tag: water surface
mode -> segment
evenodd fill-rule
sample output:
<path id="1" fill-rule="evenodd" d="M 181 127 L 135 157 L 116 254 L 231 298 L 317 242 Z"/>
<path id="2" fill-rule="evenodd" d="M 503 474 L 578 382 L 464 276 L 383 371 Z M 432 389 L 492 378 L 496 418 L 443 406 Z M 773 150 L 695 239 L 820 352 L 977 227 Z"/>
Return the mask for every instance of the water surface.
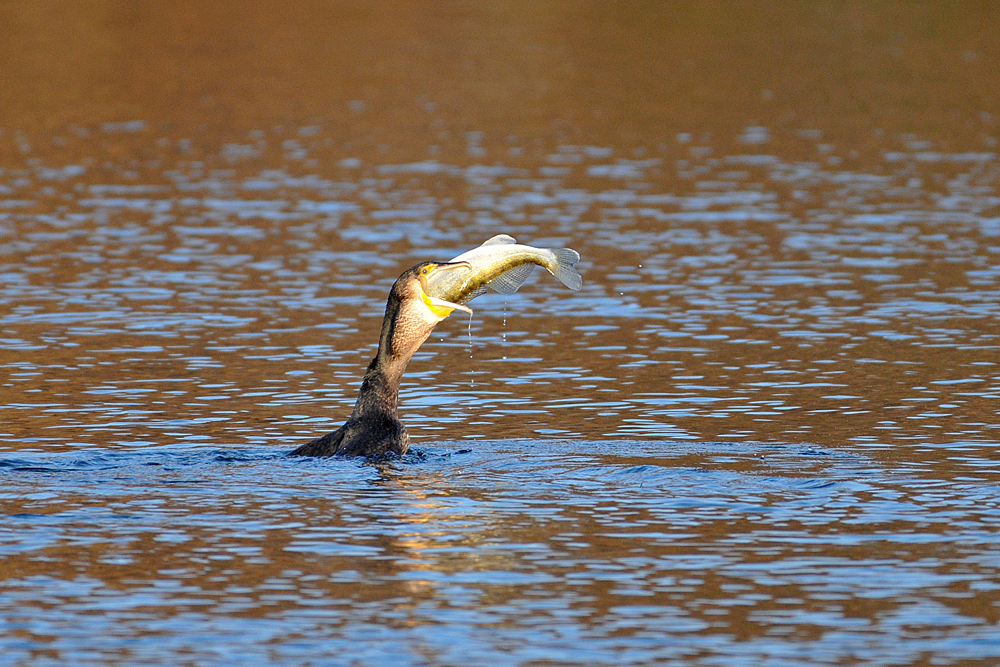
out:
<path id="1" fill-rule="evenodd" d="M 0 136 L 0 650 L 11 664 L 467 664 L 488 654 L 497 664 L 988 665 L 1000 660 L 1000 461 L 1000 211 L 994 10 L 777 6 L 764 11 L 710 9 L 500 8 L 408 2 L 386 16 L 349 6 L 294 4 L 279 17 L 224 4 L 186 12 L 103 3 L 68 22 L 24 7 L 3 9 L 11 32 Z M 387 291 L 401 271 L 421 261 L 447 259 L 502 231 L 532 245 L 573 247 L 581 253 L 584 289 L 572 293 L 541 271 L 513 296 L 488 295 L 440 325 L 411 363 L 401 391 L 401 414 L 413 438 L 412 454 L 391 463 L 288 459 L 288 450 L 343 423 L 376 344 Z"/>

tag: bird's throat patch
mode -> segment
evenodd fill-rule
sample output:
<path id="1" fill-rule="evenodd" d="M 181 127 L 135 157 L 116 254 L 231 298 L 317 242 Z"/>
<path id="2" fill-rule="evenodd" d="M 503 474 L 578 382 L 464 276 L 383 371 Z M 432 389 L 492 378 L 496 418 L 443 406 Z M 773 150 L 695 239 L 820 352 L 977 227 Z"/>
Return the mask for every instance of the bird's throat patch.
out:
<path id="1" fill-rule="evenodd" d="M 454 308 L 442 305 L 439 303 L 435 303 L 434 300 L 425 293 L 421 292 L 421 297 L 424 303 L 431 312 L 437 317 L 444 318 L 448 316 L 453 312 Z"/>

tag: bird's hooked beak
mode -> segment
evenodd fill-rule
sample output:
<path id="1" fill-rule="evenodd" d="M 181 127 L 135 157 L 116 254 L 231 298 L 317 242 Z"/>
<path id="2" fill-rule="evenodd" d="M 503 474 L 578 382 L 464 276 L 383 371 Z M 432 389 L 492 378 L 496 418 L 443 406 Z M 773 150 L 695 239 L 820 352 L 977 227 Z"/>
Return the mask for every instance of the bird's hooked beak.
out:
<path id="1" fill-rule="evenodd" d="M 461 310 L 471 315 L 473 311 L 467 306 L 432 296 L 427 293 L 427 283 L 432 279 L 457 268 L 469 268 L 469 263 L 464 262 L 446 263 L 438 264 L 428 267 L 429 271 L 422 271 L 419 278 L 421 295 L 423 302 L 434 315 L 443 319 L 451 314 L 453 310 Z"/>

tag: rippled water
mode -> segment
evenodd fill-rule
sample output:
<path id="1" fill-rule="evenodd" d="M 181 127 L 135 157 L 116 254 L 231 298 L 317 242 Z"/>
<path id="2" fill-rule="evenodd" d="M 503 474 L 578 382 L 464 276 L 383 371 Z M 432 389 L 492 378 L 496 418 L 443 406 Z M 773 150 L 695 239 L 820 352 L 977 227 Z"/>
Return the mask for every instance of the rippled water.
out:
<path id="1" fill-rule="evenodd" d="M 584 662 L 589 664 L 666 663 L 696 657 L 708 664 L 836 664 L 863 653 L 866 664 L 902 664 L 949 645 L 949 658 L 966 660 L 995 655 L 995 629 L 976 617 L 976 605 L 995 594 L 998 546 L 996 490 L 970 477 L 954 481 L 935 471 L 880 464 L 861 454 L 803 446 L 725 443 L 535 440 L 436 444 L 385 468 L 341 460 L 296 460 L 270 447 L 167 446 L 103 453 L 24 454 L 5 457 L 3 503 L 20 509 L 6 518 L 2 550 L 10 572 L 5 585 L 6 655 L 37 664 L 65 663 L 200 663 L 233 659 L 317 664 L 342 655 L 373 664 L 467 664 L 487 652 L 501 664 Z"/>
<path id="2" fill-rule="evenodd" d="M 498 665 L 579 664 L 833 665 L 994 664 L 1000 659 L 1000 173 L 995 102 L 984 91 L 999 55 L 972 13 L 821 17 L 780 23 L 784 56 L 759 47 L 768 16 L 685 14 L 690 30 L 665 41 L 666 13 L 596 10 L 564 23 L 557 7 L 518 17 L 473 8 L 417 3 L 396 8 L 414 22 L 291 5 L 288 15 L 173 15 L 149 5 L 128 16 L 99 3 L 105 22 L 39 26 L 26 11 L 5 10 L 22 57 L 7 66 L 12 120 L 0 126 L 0 650 L 9 665 L 208 664 L 224 663 L 466 665 L 487 655 Z M 414 450 L 396 463 L 288 459 L 290 449 L 343 423 L 376 344 L 387 291 L 400 272 L 420 261 L 449 258 L 501 231 L 533 245 L 575 247 L 585 287 L 573 293 L 543 273 L 512 297 L 486 296 L 440 325 L 409 366 L 400 399 Z M 119 43 L 129 45 L 131 89 L 97 88 L 103 107 L 74 106 L 77 81 L 103 81 Z M 590 26 L 595 54 L 576 53 L 556 32 L 524 35 L 532 17 L 552 26 Z M 782 68 L 805 53 L 801 71 L 828 74 L 826 106 Z M 853 75 L 886 97 L 873 110 L 837 96 Z M 870 40 L 870 69 L 839 70 L 854 57 L 851 40 Z M 634 84 L 648 98 L 617 106 L 607 100 Z M 311 37 L 280 57 L 287 30 Z M 605 25 L 627 27 L 635 42 L 616 43 Z M 467 72 L 484 68 L 492 83 L 483 89 Z M 313 23 L 324 25 L 337 40 L 315 37 Z M 750 20 L 754 31 L 718 36 Z"/>

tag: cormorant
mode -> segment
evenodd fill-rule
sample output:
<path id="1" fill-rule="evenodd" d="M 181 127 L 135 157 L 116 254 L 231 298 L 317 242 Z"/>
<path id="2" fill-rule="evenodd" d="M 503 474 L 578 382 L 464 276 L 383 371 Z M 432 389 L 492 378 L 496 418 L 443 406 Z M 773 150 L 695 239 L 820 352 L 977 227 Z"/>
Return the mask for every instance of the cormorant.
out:
<path id="1" fill-rule="evenodd" d="M 291 456 L 356 456 L 379 457 L 390 453 L 401 456 L 408 450 L 408 432 L 397 416 L 398 390 L 403 373 L 412 356 L 426 340 L 435 326 L 457 308 L 472 313 L 468 308 L 430 296 L 424 290 L 425 281 L 439 272 L 469 265 L 463 262 L 453 264 L 425 262 L 408 270 L 397 279 L 389 292 L 377 353 L 368 366 L 353 412 L 343 426 L 294 450 Z"/>

